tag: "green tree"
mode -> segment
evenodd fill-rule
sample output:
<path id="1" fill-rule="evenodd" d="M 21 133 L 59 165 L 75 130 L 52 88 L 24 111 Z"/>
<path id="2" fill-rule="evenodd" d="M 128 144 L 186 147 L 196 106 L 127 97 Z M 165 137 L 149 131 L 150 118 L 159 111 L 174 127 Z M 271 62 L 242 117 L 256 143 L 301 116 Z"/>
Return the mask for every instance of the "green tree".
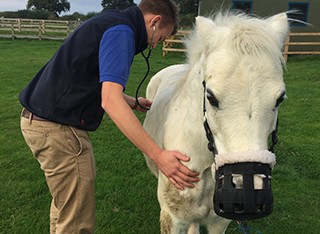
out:
<path id="1" fill-rule="evenodd" d="M 62 12 L 65 12 L 70 10 L 70 2 L 69 4 L 68 0 L 28 0 L 27 6 L 27 10 L 28 9 L 42 10 L 55 13 L 57 15 L 58 15 Z"/>
<path id="2" fill-rule="evenodd" d="M 102 0 L 101 4 L 104 9 L 124 9 L 129 7 L 132 6 L 137 5 L 132 1 L 134 0 Z"/>
<path id="3" fill-rule="evenodd" d="M 173 0 L 179 7 L 180 10 L 180 14 L 184 14 L 197 13 L 198 9 L 199 0 Z"/>

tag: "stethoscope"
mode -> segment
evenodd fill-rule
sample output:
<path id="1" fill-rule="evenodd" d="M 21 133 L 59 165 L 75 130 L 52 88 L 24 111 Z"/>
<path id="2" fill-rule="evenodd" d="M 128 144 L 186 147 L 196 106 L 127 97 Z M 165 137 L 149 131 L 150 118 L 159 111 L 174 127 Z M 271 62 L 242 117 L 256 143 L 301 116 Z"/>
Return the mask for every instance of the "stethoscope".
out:
<path id="1" fill-rule="evenodd" d="M 156 28 L 155 24 L 154 26 L 153 24 L 153 32 L 151 40 L 151 44 L 150 42 L 148 49 L 148 53 L 146 56 L 143 51 L 141 53 L 146 62 L 147 67 L 147 71 L 145 75 L 138 86 L 136 92 L 135 96 L 136 102 L 140 108 L 141 108 L 147 111 L 149 110 L 149 108 L 142 105 L 140 103 L 138 99 L 138 94 L 140 89 L 142 85 L 146 79 L 150 71 L 150 67 L 149 60 L 153 48 L 154 36 Z"/>

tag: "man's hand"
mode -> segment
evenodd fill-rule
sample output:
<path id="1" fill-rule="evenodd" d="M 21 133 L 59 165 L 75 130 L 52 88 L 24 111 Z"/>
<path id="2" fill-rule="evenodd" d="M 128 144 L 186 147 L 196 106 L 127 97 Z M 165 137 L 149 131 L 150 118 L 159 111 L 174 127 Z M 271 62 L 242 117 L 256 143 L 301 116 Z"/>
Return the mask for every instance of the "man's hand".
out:
<path id="1" fill-rule="evenodd" d="M 195 187 L 194 183 L 199 181 L 200 179 L 196 176 L 200 175 L 196 172 L 192 171 L 187 167 L 180 162 L 181 161 L 187 162 L 191 159 L 190 158 L 182 154 L 177 151 L 162 151 L 159 155 L 155 160 L 155 162 L 157 165 L 159 169 L 169 180 L 176 188 L 180 190 L 184 190 L 184 187 L 194 188 Z"/>
<path id="2" fill-rule="evenodd" d="M 147 112 L 150 108 L 152 104 L 153 103 L 149 100 L 145 98 L 141 97 L 139 97 L 138 100 L 140 105 L 144 107 L 145 108 L 141 108 L 138 104 L 139 103 L 135 103 L 134 108 L 132 109 L 142 112 Z"/>

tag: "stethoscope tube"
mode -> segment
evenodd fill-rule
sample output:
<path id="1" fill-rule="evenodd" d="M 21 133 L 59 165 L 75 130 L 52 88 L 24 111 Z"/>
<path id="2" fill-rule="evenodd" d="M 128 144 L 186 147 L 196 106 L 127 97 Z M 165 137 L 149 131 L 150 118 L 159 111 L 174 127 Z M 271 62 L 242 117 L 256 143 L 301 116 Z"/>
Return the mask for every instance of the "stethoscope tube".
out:
<path id="1" fill-rule="evenodd" d="M 146 62 L 147 66 L 147 70 L 145 75 L 138 86 L 135 95 L 136 103 L 137 103 L 139 107 L 143 109 L 148 111 L 149 109 L 149 108 L 142 105 L 140 103 L 138 99 L 139 93 L 139 91 L 142 85 L 146 79 L 150 71 L 150 69 L 149 58 L 150 58 L 153 47 L 154 38 L 155 30 L 156 28 L 154 24 L 153 28 L 153 32 L 151 42 L 149 45 L 149 50 L 147 55 L 144 54 L 144 52 L 141 52 L 142 55 Z"/>

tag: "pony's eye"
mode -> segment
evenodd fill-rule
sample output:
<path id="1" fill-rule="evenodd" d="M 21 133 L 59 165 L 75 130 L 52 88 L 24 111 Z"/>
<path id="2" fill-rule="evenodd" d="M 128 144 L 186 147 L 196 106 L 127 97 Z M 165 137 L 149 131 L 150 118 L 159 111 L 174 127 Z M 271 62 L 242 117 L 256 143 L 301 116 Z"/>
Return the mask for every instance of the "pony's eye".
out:
<path id="1" fill-rule="evenodd" d="M 211 105 L 215 107 L 219 107 L 219 102 L 214 95 L 212 91 L 208 89 L 207 92 L 207 98 Z"/>
<path id="2" fill-rule="evenodd" d="M 276 101 L 276 105 L 275 106 L 276 108 L 279 107 L 279 106 L 283 101 L 285 99 L 286 95 L 285 90 Z"/>

